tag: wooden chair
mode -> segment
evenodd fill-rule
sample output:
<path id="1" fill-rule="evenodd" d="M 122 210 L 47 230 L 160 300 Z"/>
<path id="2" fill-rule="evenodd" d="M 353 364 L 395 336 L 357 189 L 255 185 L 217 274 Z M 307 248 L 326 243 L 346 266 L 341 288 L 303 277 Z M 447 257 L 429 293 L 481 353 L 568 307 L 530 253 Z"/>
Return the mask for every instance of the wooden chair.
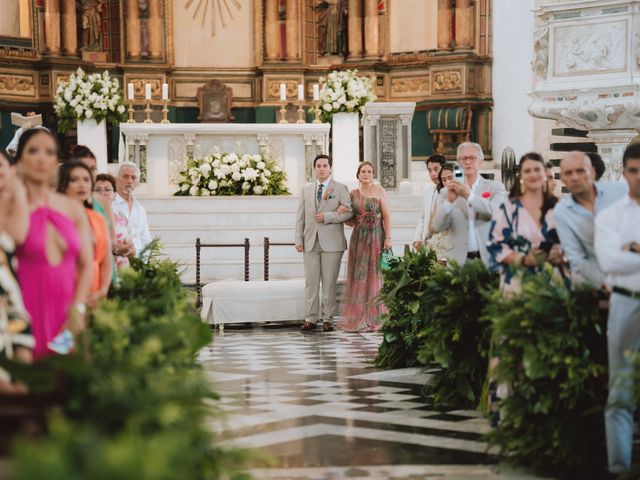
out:
<path id="1" fill-rule="evenodd" d="M 427 117 L 428 123 L 427 127 L 429 131 L 433 136 L 433 141 L 435 153 L 445 155 L 445 143 L 447 140 L 459 143 L 471 141 L 471 132 L 472 110 L 468 107 L 450 107 L 448 108 L 438 109 L 429 111 Z"/>

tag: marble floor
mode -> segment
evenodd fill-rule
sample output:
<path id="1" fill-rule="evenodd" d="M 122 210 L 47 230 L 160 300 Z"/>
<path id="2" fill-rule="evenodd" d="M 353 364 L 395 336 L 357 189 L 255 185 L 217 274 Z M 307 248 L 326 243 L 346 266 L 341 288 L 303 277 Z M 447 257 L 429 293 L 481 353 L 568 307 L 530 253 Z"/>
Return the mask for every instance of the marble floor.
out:
<path id="1" fill-rule="evenodd" d="M 216 335 L 212 344 L 201 351 L 199 359 L 221 397 L 218 407 L 226 413 L 223 419 L 214 421 L 213 428 L 222 433 L 225 444 L 254 449 L 271 459 L 268 469 L 257 461 L 251 472 L 256 479 L 329 479 L 352 478 L 375 479 L 535 479 L 532 475 L 502 468 L 481 437 L 488 429 L 487 423 L 476 411 L 458 410 L 435 411 L 421 395 L 421 389 L 430 375 L 417 369 L 379 370 L 372 366 L 381 338 L 379 334 L 323 333 L 300 333 L 296 327 L 257 327 L 224 331 Z"/>

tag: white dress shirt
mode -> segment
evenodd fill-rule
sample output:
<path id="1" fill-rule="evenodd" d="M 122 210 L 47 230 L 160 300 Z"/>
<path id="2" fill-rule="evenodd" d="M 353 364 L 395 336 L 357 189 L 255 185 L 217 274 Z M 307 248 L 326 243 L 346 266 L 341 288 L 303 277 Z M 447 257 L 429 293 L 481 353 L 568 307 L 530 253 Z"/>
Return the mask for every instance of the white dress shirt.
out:
<path id="1" fill-rule="evenodd" d="M 144 248 L 151 242 L 152 238 L 149 231 L 146 211 L 142 205 L 132 195 L 132 207 L 130 212 L 127 201 L 122 198 L 119 194 L 116 194 L 113 204 L 113 210 L 118 213 L 126 217 L 128 221 L 131 233 L 131 238 L 136 250 L 136 255 L 139 255 Z"/>
<path id="2" fill-rule="evenodd" d="M 470 194 L 467 200 L 468 210 L 468 252 L 478 252 L 479 248 L 475 230 L 475 213 L 471 203 L 480 180 L 480 175 L 478 175 L 477 179 L 470 188 Z M 443 204 L 444 211 L 448 213 L 454 208 L 454 204 L 446 200 Z"/>
<path id="3" fill-rule="evenodd" d="M 627 195 L 599 213 L 595 220 L 596 227 L 595 232 L 595 252 L 601 268 L 607 276 L 607 286 L 612 287 L 616 286 L 640 293 L 640 253 L 621 250 L 626 245 L 632 242 L 640 243 L 640 204 Z"/>

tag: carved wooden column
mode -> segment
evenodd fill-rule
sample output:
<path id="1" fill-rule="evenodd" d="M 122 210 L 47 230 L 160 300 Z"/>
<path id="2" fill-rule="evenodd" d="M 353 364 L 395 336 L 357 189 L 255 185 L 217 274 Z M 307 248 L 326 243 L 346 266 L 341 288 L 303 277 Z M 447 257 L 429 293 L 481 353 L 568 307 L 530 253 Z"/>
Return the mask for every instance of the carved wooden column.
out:
<path id="1" fill-rule="evenodd" d="M 139 58 L 141 51 L 141 34 L 140 27 L 139 4 L 139 0 L 127 0 L 126 5 L 127 9 L 126 26 L 126 44 L 127 56 L 131 58 Z"/>
<path id="2" fill-rule="evenodd" d="M 349 0 L 348 5 L 348 58 L 360 58 L 362 55 L 362 0 Z"/>
<path id="3" fill-rule="evenodd" d="M 61 46 L 60 29 L 60 4 L 59 0 L 45 0 L 44 6 L 45 10 L 45 40 L 47 53 L 52 54 L 59 54 Z"/>
<path id="4" fill-rule="evenodd" d="M 148 49 L 150 58 L 160 58 L 162 55 L 162 13 L 161 0 L 149 0 L 148 4 L 149 6 L 148 26 L 149 38 Z"/>
<path id="5" fill-rule="evenodd" d="M 437 37 L 437 48 L 440 50 L 451 50 L 452 38 L 453 13 L 451 0 L 438 0 L 438 14 Z"/>
<path id="6" fill-rule="evenodd" d="M 285 8 L 286 16 L 286 44 L 287 60 L 291 60 L 295 61 L 300 60 L 300 18 L 298 4 L 298 0 L 287 0 Z"/>
<path id="7" fill-rule="evenodd" d="M 280 55 L 280 39 L 279 8 L 279 4 L 278 0 L 266 0 L 265 21 L 265 42 L 266 58 L 269 60 L 277 60 Z"/>
<path id="8" fill-rule="evenodd" d="M 469 50 L 473 48 L 474 40 L 474 27 L 473 0 L 456 0 L 455 19 L 455 46 L 456 50 Z"/>
<path id="9" fill-rule="evenodd" d="M 365 28 L 365 55 L 368 57 L 375 57 L 379 56 L 379 34 L 378 11 L 378 0 L 365 0 L 365 16 L 364 20 Z"/>
<path id="10" fill-rule="evenodd" d="M 75 0 L 63 0 L 62 26 L 63 28 L 63 52 L 68 55 L 77 55 L 77 35 L 76 12 L 76 4 Z"/>

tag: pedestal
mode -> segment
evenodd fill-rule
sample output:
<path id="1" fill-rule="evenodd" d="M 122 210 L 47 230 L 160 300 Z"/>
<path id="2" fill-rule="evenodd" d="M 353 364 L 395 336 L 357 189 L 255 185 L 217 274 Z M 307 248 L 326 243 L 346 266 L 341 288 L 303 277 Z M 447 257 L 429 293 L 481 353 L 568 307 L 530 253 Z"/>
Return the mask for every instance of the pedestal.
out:
<path id="1" fill-rule="evenodd" d="M 357 182 L 356 173 L 360 160 L 359 149 L 359 113 L 335 113 L 332 118 L 332 139 L 333 177 L 336 181 L 349 184 L 353 184 Z"/>
<path id="2" fill-rule="evenodd" d="M 106 122 L 103 120 L 99 123 L 92 119 L 77 122 L 77 137 L 78 145 L 83 145 L 89 148 L 95 156 L 97 161 L 97 169 L 98 173 L 103 173 L 107 172 L 108 156 L 107 147 Z"/>
<path id="3" fill-rule="evenodd" d="M 622 159 L 624 151 L 634 137 L 638 136 L 639 132 L 634 129 L 604 129 L 600 130 L 590 130 L 587 136 L 593 139 L 598 148 L 598 152 L 601 156 L 606 166 L 605 172 L 602 178 L 605 181 L 615 181 L 620 180 L 623 170 L 622 163 Z"/>

